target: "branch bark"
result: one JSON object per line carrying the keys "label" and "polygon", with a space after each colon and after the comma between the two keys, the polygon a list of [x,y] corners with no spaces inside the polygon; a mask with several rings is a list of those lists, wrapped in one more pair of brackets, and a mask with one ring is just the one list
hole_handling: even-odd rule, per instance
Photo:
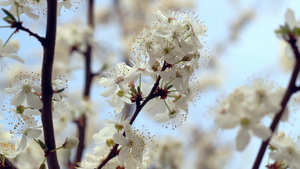
{"label": "branch bark", "polygon": [[[53,94],[52,83],[52,73],[54,57],[55,43],[56,36],[57,16],[57,0],[47,0],[47,19],[46,34],[45,39],[43,44],[44,52],[42,67],[42,95],[43,107],[41,117],[42,115],[43,130],[45,142],[48,150],[54,150],[56,147],[55,143],[55,139],[52,116],[52,98]],[[50,169],[59,169],[60,167],[58,161],[56,152],[47,154],[47,164]]]}

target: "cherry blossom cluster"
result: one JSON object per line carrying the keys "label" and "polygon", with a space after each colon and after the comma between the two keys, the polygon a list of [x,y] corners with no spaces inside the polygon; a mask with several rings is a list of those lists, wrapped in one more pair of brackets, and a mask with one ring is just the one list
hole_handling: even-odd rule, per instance
{"label": "cherry blossom cluster", "polygon": [[[27,143],[27,139],[37,139],[42,133],[41,125],[39,121],[41,113],[40,111],[43,107],[41,91],[41,87],[40,74],[35,73],[31,72],[32,73],[25,72],[21,72],[15,76],[15,82],[10,84],[9,86],[3,90],[7,93],[12,94],[12,98],[9,105],[4,106],[3,110],[10,114],[10,125],[12,125],[10,132],[13,136],[17,136],[21,135],[22,137],[17,149],[14,150],[20,152],[26,148]],[[66,85],[63,77],[59,75],[55,75],[52,79],[52,84],[54,93],[53,96],[53,118],[56,119],[60,118],[60,110],[65,106],[65,102],[63,100],[66,96],[63,92]],[[14,151],[11,151],[13,155]]]}
{"label": "cherry blossom cluster", "polygon": [[[156,11],[158,21],[154,23],[153,27],[146,27],[142,29],[132,43],[132,50],[136,57],[131,60],[131,66],[127,65],[123,62],[118,64],[106,72],[104,77],[98,83],[108,88],[100,94],[105,97],[111,97],[107,100],[111,106],[114,107],[116,112],[121,112],[125,103],[132,103],[144,101],[148,96],[152,97],[150,105],[156,105],[157,110],[154,118],[158,121],[169,121],[174,128],[180,125],[185,118],[188,111],[188,102],[192,100],[197,89],[192,87],[192,79],[194,71],[199,67],[199,61],[201,54],[201,50],[203,46],[199,38],[205,36],[206,28],[196,17],[191,17],[190,14],[168,9]],[[146,80],[152,79],[152,82],[148,83],[144,82],[144,78]],[[146,105],[145,109],[149,109],[154,107]],[[153,91],[151,94],[151,88]]]}
{"label": "cherry blossom cluster", "polygon": [[[115,110],[117,119],[113,122],[104,122],[108,125],[92,137],[96,143],[101,144],[105,143],[109,147],[117,145],[121,146],[117,157],[120,165],[127,167],[132,165],[136,167],[148,166],[143,160],[147,157],[148,151],[146,150],[156,147],[150,134],[146,129],[141,131],[132,129],[131,125],[135,119],[128,120],[117,114],[123,110],[125,103],[132,104],[136,104],[135,116],[143,109],[155,111],[154,120],[165,123],[162,125],[166,127],[171,125],[173,129],[181,125],[186,118],[189,104],[195,97],[201,88],[193,83],[193,75],[195,70],[199,68],[202,55],[203,42],[198,38],[206,36],[206,27],[194,16],[184,12],[167,9],[163,9],[155,12],[158,21],[154,22],[153,27],[145,27],[140,31],[132,42],[132,50],[135,56],[131,61],[131,65],[128,65],[124,62],[118,64],[114,67],[108,68],[103,77],[99,80],[99,84],[107,88],[101,95],[108,98],[108,102]],[[80,164],[82,168],[97,167],[102,160],[89,153],[84,161]],[[104,166],[110,166],[116,157]],[[100,157],[106,158],[106,155],[102,152]],[[96,149],[93,154],[98,154]]]}
{"label": "cherry blossom cluster", "polygon": [[[10,6],[10,10],[9,10],[12,15],[19,17],[23,13],[32,19],[39,19],[40,14],[41,15],[45,15],[47,11],[47,9],[46,0],[1,0],[0,2],[0,6]],[[61,14],[62,7],[63,7],[68,10],[76,9],[78,4],[80,4],[82,0],[58,0],[57,9],[57,13],[59,17]]]}
{"label": "cherry blossom cluster", "polygon": [[128,121],[124,120],[125,119],[120,117],[117,113],[115,121],[110,121],[106,120],[105,123],[108,126],[104,128],[98,133],[93,136],[94,141],[100,145],[95,147],[93,153],[87,153],[85,156],[85,160],[82,161],[79,168],[97,168],[102,160],[103,161],[110,152],[111,148],[116,144],[119,144],[121,147],[119,151],[118,156],[111,159],[104,167],[114,167],[114,168],[122,166],[126,168],[135,168],[137,167],[142,168],[149,167],[149,150],[154,150],[157,146],[152,136],[150,136],[150,132],[144,126],[143,130],[132,128]]}
{"label": "cherry blossom cluster", "polygon": [[[236,137],[236,146],[237,150],[242,151],[248,144],[251,138],[250,133],[255,135],[263,140],[267,140],[271,135],[271,130],[259,122],[266,116],[274,117],[281,107],[280,104],[281,99],[285,91],[282,87],[275,87],[271,82],[258,78],[254,79],[250,85],[245,85],[237,88],[227,97],[219,101],[219,105],[213,110],[216,114],[215,121],[219,128],[224,129],[229,129],[234,128],[238,126],[240,128]],[[288,109],[286,109],[285,116],[286,117],[282,119],[287,119]]]}

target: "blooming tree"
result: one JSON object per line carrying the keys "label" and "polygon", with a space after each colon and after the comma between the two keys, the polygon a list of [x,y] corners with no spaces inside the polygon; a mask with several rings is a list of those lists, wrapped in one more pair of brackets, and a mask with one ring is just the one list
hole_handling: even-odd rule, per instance
{"label": "blooming tree", "polygon": [[[205,41],[209,28],[201,21],[201,17],[193,13],[175,9],[176,4],[171,8],[147,9],[154,12],[155,19],[153,23],[143,27],[138,23],[139,30],[131,41],[127,40],[133,26],[126,23],[128,19],[125,15],[128,11],[120,6],[125,5],[136,14],[141,14],[143,4],[139,1],[115,1],[113,15],[94,12],[95,5],[93,0],[86,1],[88,9],[87,25],[75,23],[58,26],[57,19],[64,14],[63,11],[70,10],[76,12],[83,2],[78,0],[0,0],[6,26],[14,30],[7,40],[0,39],[0,58],[10,58],[22,64],[27,64],[19,51],[19,43],[11,39],[14,34],[24,32],[35,38],[42,47],[42,63],[38,70],[19,70],[3,90],[10,98],[1,110],[7,114],[8,131],[2,130],[3,126],[0,126],[0,168],[99,168],[187,168],[182,164],[183,156],[183,146],[180,141],[173,138],[158,139],[149,132],[153,129],[144,125],[140,127],[134,126],[143,112],[151,114],[152,120],[171,130],[176,130],[186,123],[190,110],[190,105],[197,104],[200,91],[205,89],[198,77],[199,70],[214,61]],[[291,9],[286,9],[285,24],[276,30],[278,37],[287,43],[287,53],[294,64],[291,78],[287,88],[276,85],[272,82],[262,78],[253,78],[249,84],[238,87],[226,97],[217,100],[217,104],[210,109],[218,129],[230,129],[238,127],[235,143],[236,151],[243,151],[249,143],[253,134],[261,139],[262,143],[253,165],[255,169],[260,167],[267,147],[269,146],[270,152],[269,157],[273,160],[264,166],[267,168],[298,169],[300,165],[300,149],[298,144],[283,132],[277,132],[279,121],[286,121],[293,112],[288,105],[292,97],[300,88],[296,83],[300,67],[299,38],[300,26]],[[118,17],[120,23],[124,28],[122,33],[125,43],[130,44],[130,49],[122,49],[123,59],[114,65],[108,53],[104,58],[98,58],[101,46],[94,36],[97,32],[95,22],[107,22],[107,16]],[[214,145],[212,140],[217,137],[215,133],[205,135],[196,130],[188,136],[194,140],[190,149],[197,150],[197,168],[223,168],[230,150]],[[91,99],[92,82],[103,87],[103,91],[97,91],[115,111],[108,113],[112,118],[100,122],[97,116],[99,112],[97,101]],[[76,75],[75,71],[82,68],[77,62],[83,62],[84,82],[83,92],[78,97],[78,88],[74,93],[69,92],[69,78]],[[42,36],[25,26],[24,16],[36,20],[46,15],[46,36]],[[269,127],[262,121],[267,118],[272,121]],[[99,20],[95,20],[95,14],[100,15]],[[210,85],[216,84],[211,80]],[[146,16],[141,16],[144,21]]]}

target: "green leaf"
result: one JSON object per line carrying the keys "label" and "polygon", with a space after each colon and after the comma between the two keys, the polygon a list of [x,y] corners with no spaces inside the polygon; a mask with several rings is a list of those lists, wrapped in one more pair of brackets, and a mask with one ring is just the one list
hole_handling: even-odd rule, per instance
{"label": "green leaf", "polygon": [[15,21],[16,23],[16,20],[14,16],[8,11],[6,9],[2,8],[3,11],[7,16],[3,18],[4,20],[10,24],[14,23]]}
{"label": "green leaf", "polygon": [[34,139],[35,142],[38,143],[43,150],[47,150],[47,146],[39,139],[38,140]]}

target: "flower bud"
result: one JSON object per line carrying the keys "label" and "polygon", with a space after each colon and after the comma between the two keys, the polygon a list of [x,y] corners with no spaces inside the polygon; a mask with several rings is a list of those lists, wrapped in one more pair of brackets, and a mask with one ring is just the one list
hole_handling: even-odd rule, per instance
{"label": "flower bud", "polygon": [[67,137],[64,144],[61,146],[66,149],[71,149],[77,146],[79,142],[78,138],[74,137],[70,137],[70,138]]}
{"label": "flower bud", "polygon": [[109,147],[113,147],[115,145],[114,140],[110,138],[111,139],[107,139],[106,141],[106,145]]}

